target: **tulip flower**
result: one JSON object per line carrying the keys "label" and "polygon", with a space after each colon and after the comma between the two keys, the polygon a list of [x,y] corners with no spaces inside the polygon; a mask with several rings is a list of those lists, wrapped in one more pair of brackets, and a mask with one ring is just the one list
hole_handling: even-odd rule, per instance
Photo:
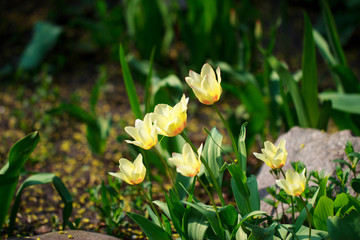
{"label": "tulip flower", "polygon": [[133,144],[147,150],[151,148],[157,144],[158,138],[158,132],[156,126],[156,121],[153,125],[149,114],[146,114],[143,121],[139,119],[138,118],[135,122],[135,127],[125,127],[125,131],[136,141],[124,140],[128,143]]}
{"label": "tulip flower", "polygon": [[113,172],[109,172],[109,174],[115,177],[117,177],[121,179],[131,185],[139,184],[140,183],[144,180],[146,172],[146,169],[143,163],[143,159],[141,154],[139,154],[134,161],[134,163],[132,163],[128,160],[122,157],[119,161],[119,167],[120,171],[115,173]]}
{"label": "tulip flower", "polygon": [[288,153],[286,149],[285,148],[286,140],[282,139],[276,148],[272,142],[266,141],[264,144],[265,148],[261,149],[262,153],[262,154],[258,153],[254,153],[255,157],[265,162],[265,164],[272,168],[273,169],[278,169],[284,166],[287,159]]}
{"label": "tulip flower", "polygon": [[217,79],[216,79],[214,70],[212,69],[210,65],[206,63],[203,66],[200,74],[190,70],[189,73],[189,77],[184,78],[188,84],[192,89],[195,95],[202,104],[211,105],[218,101],[222,92],[221,83],[220,69],[219,66],[216,70]]}
{"label": "tulip flower", "polygon": [[300,174],[289,169],[286,173],[286,179],[276,180],[276,184],[283,189],[284,189],[287,194],[293,196],[298,196],[302,194],[305,189],[306,180],[305,173],[306,169],[303,169],[302,173]]}
{"label": "tulip flower", "polygon": [[159,104],[155,106],[154,112],[150,114],[152,120],[157,122],[157,127],[159,134],[166,136],[171,137],[175,136],[181,133],[186,126],[187,122],[187,105],[190,98],[185,98],[185,95],[183,95],[180,102],[179,102],[173,107],[166,104]]}
{"label": "tulip flower", "polygon": [[177,153],[173,153],[171,158],[168,160],[176,166],[177,173],[178,172],[184,176],[191,177],[197,175],[200,170],[201,165],[201,161],[200,159],[203,146],[203,144],[201,144],[197,152],[199,156],[196,156],[190,145],[187,143],[183,146],[182,153],[183,154]]}

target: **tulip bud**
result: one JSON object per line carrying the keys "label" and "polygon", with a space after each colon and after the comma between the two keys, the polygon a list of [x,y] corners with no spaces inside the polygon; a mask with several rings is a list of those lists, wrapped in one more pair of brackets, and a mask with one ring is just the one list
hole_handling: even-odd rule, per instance
{"label": "tulip bud", "polygon": [[221,83],[220,69],[219,66],[216,70],[217,80],[214,71],[208,63],[203,65],[203,66],[201,70],[201,75],[195,72],[190,70],[189,77],[186,77],[185,79],[189,86],[192,88],[195,95],[202,104],[211,105],[218,101],[222,92]]}
{"label": "tulip bud", "polygon": [[141,154],[140,153],[134,161],[134,163],[132,163],[128,160],[122,157],[119,161],[119,167],[120,171],[115,173],[113,172],[109,172],[109,174],[115,177],[117,177],[121,179],[131,185],[139,184],[140,183],[144,180],[146,172],[146,169],[143,163]]}
{"label": "tulip bud", "polygon": [[302,194],[305,189],[306,181],[305,173],[306,169],[303,169],[302,173],[300,174],[289,169],[286,173],[286,179],[276,180],[276,184],[281,188],[284,189],[287,194],[293,196],[298,196]]}

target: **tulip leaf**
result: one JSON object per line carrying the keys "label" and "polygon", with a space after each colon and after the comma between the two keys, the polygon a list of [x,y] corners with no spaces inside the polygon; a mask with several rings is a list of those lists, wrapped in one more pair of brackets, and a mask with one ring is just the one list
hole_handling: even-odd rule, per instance
{"label": "tulip leaf", "polygon": [[317,68],[316,61],[316,55],[314,39],[313,40],[312,26],[308,16],[304,13],[305,24],[304,45],[303,49],[302,70],[303,75],[302,78],[302,86],[301,93],[304,100],[304,104],[306,107],[309,118],[309,122],[310,126],[314,128],[317,126],[319,117],[318,92]]}
{"label": "tulip leaf", "polygon": [[281,81],[283,86],[289,89],[290,94],[294,103],[296,111],[300,126],[303,127],[310,127],[309,123],[308,116],[301,94],[300,90],[295,80],[292,75],[286,67],[273,56],[269,56],[267,60],[272,69],[277,72],[280,77],[280,81]]}
{"label": "tulip leaf", "polygon": [[[161,226],[160,222],[156,215],[153,211],[149,205],[146,205],[145,207],[148,212],[151,219],[156,225]],[[164,214],[163,216],[163,220],[165,218]]]}
{"label": "tulip leaf", "polygon": [[325,196],[321,196],[314,210],[313,219],[314,225],[316,229],[321,230],[327,231],[327,224],[326,226],[327,219],[329,216],[333,216],[334,214],[334,204],[333,200]]}
{"label": "tulip leaf", "polygon": [[38,132],[33,132],[28,135],[16,143],[12,146],[9,152],[8,162],[1,168],[0,173],[0,229],[1,229],[11,204],[12,199],[15,192],[19,177],[19,171],[25,164],[30,155],[33,151],[38,143],[40,137]]}
{"label": "tulip leaf", "polygon": [[313,29],[313,34],[314,40],[318,48],[318,49],[327,63],[331,66],[333,66],[337,64],[337,61],[331,52],[331,51],[328,44],[321,34],[315,29]]}
{"label": "tulip leaf", "polygon": [[27,71],[32,70],[38,67],[46,56],[54,47],[62,31],[62,28],[54,24],[49,22],[40,21],[35,24],[32,38],[22,55],[19,63],[18,68]]}
{"label": "tulip leaf", "polygon": [[277,224],[278,223],[274,222],[267,228],[263,228],[257,225],[252,224],[247,222],[244,222],[244,224],[247,228],[251,230],[251,234],[249,238],[250,239],[256,239],[267,240],[271,240],[274,238],[275,230],[277,226]]}
{"label": "tulip leaf", "polygon": [[[207,161],[211,171],[212,171],[217,182],[219,187],[221,188],[222,182],[223,173],[220,172],[223,162],[221,155],[221,146],[223,137],[218,131],[215,126],[210,132],[209,135],[206,140],[204,148],[202,154],[205,160]],[[209,182],[213,182],[212,181],[210,174],[207,169],[205,169],[205,173],[207,178]]]}
{"label": "tulip leaf", "polygon": [[321,101],[325,101],[327,100],[331,101],[333,109],[355,114],[360,114],[360,107],[359,109],[358,104],[360,101],[360,94],[347,94],[335,92],[324,92],[318,95]]}
{"label": "tulip leaf", "polygon": [[355,208],[360,214],[360,201],[346,193],[341,193],[336,196],[334,203],[334,211],[336,216],[342,216],[347,212],[353,208]]}
{"label": "tulip leaf", "polygon": [[238,217],[238,213],[236,209],[233,205],[227,205],[227,206],[220,208],[219,212],[220,218],[225,227],[230,231],[234,228],[237,222]]}
{"label": "tulip leaf", "polygon": [[231,238],[232,240],[234,239],[236,235],[238,230],[244,222],[250,218],[251,218],[255,216],[267,214],[266,212],[262,211],[253,211],[248,214],[244,215],[238,224],[236,225],[231,234]]}
{"label": "tulip leaf", "polygon": [[131,219],[137,223],[144,232],[145,234],[149,239],[150,240],[160,240],[158,239],[165,240],[172,240],[171,236],[168,234],[169,233],[151,221],[137,214],[129,212],[127,212],[127,214]]}
{"label": "tulip leaf", "polygon": [[18,190],[11,210],[9,227],[8,232],[10,235],[13,231],[15,226],[15,222],[17,213],[21,200],[21,195],[24,189],[31,186],[41,184],[51,183],[52,182],[62,199],[65,205],[63,212],[63,223],[62,228],[63,226],[63,230],[67,224],[68,218],[70,217],[72,210],[72,204],[73,200],[71,195],[68,190],[60,179],[55,174],[51,173],[38,173],[27,178],[21,185]]}
{"label": "tulip leaf", "polygon": [[156,200],[152,202],[157,205],[166,215],[167,217],[171,219],[171,215],[167,204],[158,200]]}
{"label": "tulip leaf", "polygon": [[250,196],[251,210],[252,211],[260,210],[260,198],[259,194],[257,181],[255,176],[254,175],[250,175],[247,179],[247,184],[250,192]]}
{"label": "tulip leaf", "polygon": [[153,47],[150,57],[149,69],[146,81],[145,88],[145,110],[144,115],[150,112],[151,94],[151,82],[153,69],[153,65],[155,50],[157,48]]}
{"label": "tulip leaf", "polygon": [[[290,233],[289,235],[286,239],[286,240],[301,239],[309,239],[309,228],[303,225],[296,234],[295,239]],[[329,235],[328,232],[320,230],[312,229],[311,232],[311,240],[327,240],[329,239]]]}
{"label": "tulip leaf", "polygon": [[137,93],[136,92],[135,86],[126,60],[124,51],[122,45],[123,44],[120,44],[119,51],[119,56],[122,69],[122,72],[125,85],[127,94],[130,102],[130,105],[136,119],[143,119],[143,116],[141,112],[140,105]]}
{"label": "tulip leaf", "polygon": [[182,224],[182,220],[185,213],[185,209],[184,207],[174,193],[170,189],[169,196],[166,194],[165,193],[165,197],[167,204],[168,208],[174,227],[179,235],[181,236],[185,236],[185,233]]}
{"label": "tulip leaf", "polygon": [[330,43],[331,49],[335,56],[338,62],[339,63],[344,65],[347,66],[345,55],[343,51],[337,31],[334,19],[331,12],[326,0],[321,0],[320,2],[322,9],[322,13],[326,28],[328,37]]}
{"label": "tulip leaf", "polygon": [[182,201],[183,203],[192,207],[201,213],[209,222],[211,227],[216,235],[221,237],[222,238],[224,234],[223,235],[223,230],[220,225],[219,223],[219,219],[217,219],[215,211],[212,206],[208,206],[202,203],[193,203]]}
{"label": "tulip leaf", "polygon": [[232,164],[228,166],[228,170],[232,176],[231,180],[231,184],[232,190],[234,194],[238,209],[241,215],[245,215],[251,212],[250,193],[247,183],[247,179],[246,176],[239,165],[237,164]]}
{"label": "tulip leaf", "polygon": [[246,127],[248,123],[246,122],[241,125],[241,127],[240,132],[238,140],[238,148],[240,152],[240,158],[242,158],[238,160],[240,160],[241,168],[244,170],[242,171],[246,171],[247,155],[245,142],[246,136]]}
{"label": "tulip leaf", "polygon": [[209,227],[209,222],[205,216],[201,213],[193,208],[190,208],[189,211],[187,222],[187,234],[190,240],[201,240],[205,239],[205,234]]}

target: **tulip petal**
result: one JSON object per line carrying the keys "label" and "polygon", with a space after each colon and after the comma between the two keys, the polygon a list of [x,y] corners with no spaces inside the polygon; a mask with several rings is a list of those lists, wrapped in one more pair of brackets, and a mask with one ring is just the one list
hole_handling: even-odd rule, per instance
{"label": "tulip petal", "polygon": [[207,63],[205,63],[202,68],[201,70],[201,74],[200,74],[203,79],[205,75],[209,75],[209,77],[215,79],[215,73],[211,66]]}

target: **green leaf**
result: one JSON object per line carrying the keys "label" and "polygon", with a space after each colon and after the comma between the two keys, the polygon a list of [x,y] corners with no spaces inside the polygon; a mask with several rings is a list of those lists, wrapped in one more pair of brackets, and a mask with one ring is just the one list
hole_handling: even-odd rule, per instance
{"label": "green leaf", "polygon": [[360,193],[360,179],[352,179],[350,185],[351,183],[351,186],[356,193]]}
{"label": "green leaf", "polygon": [[330,216],[334,216],[334,204],[333,200],[325,196],[321,196],[323,197],[320,197],[319,201],[316,206],[314,212],[313,217],[313,221],[316,229],[321,230],[327,231],[327,218]]}
{"label": "green leaf", "polygon": [[172,220],[174,227],[179,235],[182,237],[182,236],[186,236],[182,225],[182,220],[185,213],[185,209],[184,207],[174,193],[170,189],[169,193],[170,197],[166,194],[165,193],[165,197],[170,215],[171,217],[170,219]]}
{"label": "green leaf", "polygon": [[136,119],[143,119],[143,116],[141,112],[140,105],[138,97],[132,77],[126,60],[124,51],[122,46],[120,43],[119,52],[119,56],[122,69],[123,78],[125,83],[126,91],[130,102],[131,108],[133,112]]}
{"label": "green leaf", "polygon": [[274,238],[275,230],[277,226],[277,224],[278,223],[274,222],[267,228],[263,228],[257,225],[252,224],[247,222],[244,222],[244,224],[247,228],[251,229],[252,235],[252,239],[251,237],[248,239],[265,240],[271,240]]}
{"label": "green leaf", "polygon": [[56,43],[62,31],[62,28],[54,24],[49,22],[40,21],[35,24],[32,38],[22,55],[18,67],[19,69],[28,71],[34,69],[39,66],[48,53],[52,50]]}
{"label": "green leaf", "polygon": [[339,77],[344,88],[347,93],[358,93],[360,90],[360,85],[355,74],[354,73],[350,68],[344,65],[334,65],[336,66],[332,66],[331,70],[333,70]]}
{"label": "green leaf", "polygon": [[330,238],[333,240],[341,240],[345,239],[350,240],[355,240],[360,239],[360,216],[358,211],[352,210],[347,214],[343,217],[333,216],[334,217],[329,217],[327,221],[327,226]]}
{"label": "green leaf", "polygon": [[63,212],[63,230],[67,224],[68,218],[70,217],[72,210],[72,205],[73,199],[68,190],[59,178],[55,174],[51,173],[38,173],[27,178],[18,189],[11,212],[10,216],[10,220],[8,232],[10,235],[13,231],[15,226],[15,221],[18,209],[21,201],[21,197],[22,191],[26,188],[30,186],[42,184],[53,183],[55,187],[62,199],[65,205]]}
{"label": "green leaf", "polygon": [[[220,172],[223,162],[221,155],[221,146],[223,137],[217,130],[215,126],[211,131],[209,135],[206,140],[202,154],[205,160],[207,161],[211,171],[212,171],[217,182],[219,187],[221,187],[222,183],[222,181],[223,173]],[[212,180],[210,174],[207,169],[205,169],[205,173],[208,180],[211,184]]]}
{"label": "green leaf", "polygon": [[320,182],[319,187],[319,192],[317,197],[319,200],[322,196],[326,196],[327,186],[327,184],[329,176],[325,176],[327,177],[324,177],[322,181]]}
{"label": "green leaf", "polygon": [[222,229],[219,223],[219,220],[217,219],[215,211],[212,206],[208,206],[204,204],[200,203],[193,203],[182,201],[183,203],[192,207],[204,215],[209,222],[211,227],[216,235],[220,237],[221,238],[223,238],[224,234],[224,229]]}
{"label": "green leaf", "polygon": [[253,175],[249,175],[251,176],[247,178],[247,184],[250,192],[250,196],[251,210],[252,211],[260,210],[260,198],[259,194],[257,181],[255,176]]}
{"label": "green leaf", "polygon": [[233,205],[227,205],[227,206],[220,208],[219,212],[220,218],[225,227],[230,231],[234,228],[237,222],[238,217],[238,213],[236,209]]}
{"label": "green leaf", "polygon": [[320,52],[325,60],[330,66],[334,66],[338,63],[337,61],[331,52],[328,44],[321,34],[317,31],[318,30],[313,29],[313,34],[314,40]]}
{"label": "green leaf", "polygon": [[190,240],[204,240],[206,231],[209,227],[209,222],[203,214],[196,210],[192,208],[190,208],[186,210],[190,211],[189,212],[187,222],[187,234]]}
{"label": "green leaf", "polygon": [[306,109],[298,86],[296,82],[291,74],[288,69],[273,56],[269,56],[267,60],[272,69],[277,72],[284,87],[288,88],[289,91],[295,106],[295,108],[299,122],[301,127],[308,127],[310,126]]}
{"label": "green leaf", "polygon": [[244,171],[246,170],[247,156],[245,141],[246,137],[246,130],[247,122],[246,122],[241,125],[241,128],[238,140],[238,148],[240,152],[240,157],[241,157],[240,161],[241,167]]}
{"label": "green leaf", "polygon": [[342,216],[352,208],[355,208],[360,214],[360,201],[346,193],[341,193],[336,196],[334,203],[334,211],[336,216]]}
{"label": "green leaf", "polygon": [[340,40],[337,31],[335,23],[329,7],[326,0],[321,0],[322,13],[326,28],[328,37],[330,43],[331,49],[335,56],[338,62],[343,65],[347,66],[345,55],[341,46]]}
{"label": "green leaf", "polygon": [[[161,227],[161,224],[158,218],[149,205],[146,205],[145,207],[148,212],[151,219],[154,223],[160,227]],[[163,220],[165,218],[164,214],[163,216]]]}
{"label": "green leaf", "polygon": [[137,214],[129,212],[127,212],[127,214],[131,219],[137,223],[144,232],[145,234],[149,239],[150,240],[160,240],[158,239],[165,240],[172,240],[171,236],[163,229],[151,221]]}
{"label": "green leaf", "polygon": [[302,80],[302,86],[301,93],[304,100],[304,104],[306,107],[309,118],[309,122],[310,126],[314,128],[317,126],[319,117],[318,94],[317,66],[316,61],[316,55],[314,39],[313,40],[312,26],[308,16],[304,12],[305,24],[304,45],[303,49],[302,70],[303,75]]}
{"label": "green leaf", "polygon": [[244,222],[250,218],[254,217],[255,216],[262,215],[266,215],[267,213],[263,211],[253,211],[246,215],[244,215],[240,221],[233,230],[233,232],[231,234],[231,239],[234,239],[236,235],[238,230]]}
{"label": "green leaf", "polygon": [[107,67],[104,66],[100,67],[100,73],[98,78],[91,92],[90,99],[90,107],[93,114],[96,115],[96,105],[98,101],[99,95],[102,87],[105,83],[107,79],[107,75],[106,68]]}
{"label": "green leaf", "polygon": [[33,132],[22,139],[13,145],[10,150],[9,153],[8,161],[5,165],[0,171],[0,197],[0,215],[0,229],[1,229],[11,204],[12,199],[15,192],[19,177],[19,171],[25,164],[30,155],[33,151],[38,143],[40,137],[38,132]]}
{"label": "green leaf", "polygon": [[151,82],[153,69],[153,65],[155,50],[156,49],[155,46],[152,50],[150,57],[149,69],[147,78],[145,86],[145,111],[144,115],[150,112],[151,94],[152,93],[151,86],[152,85]]}
{"label": "green leaf", "polygon": [[327,100],[331,101],[333,109],[355,114],[360,114],[360,107],[359,109],[358,104],[360,101],[360,94],[347,94],[335,92],[324,92],[318,95],[321,101],[325,101]]}
{"label": "green leaf", "polygon": [[241,168],[238,164],[232,164],[228,166],[228,170],[232,176],[231,180],[231,184],[232,190],[234,194],[238,209],[241,215],[245,215],[251,212],[250,193],[247,183],[247,179],[244,173]]}
{"label": "green leaf", "polygon": [[34,150],[37,145],[40,138],[38,131],[31,133],[19,141],[14,144],[11,148],[9,152],[8,160],[9,164],[7,169],[1,169],[0,174],[8,174],[12,172],[17,172],[22,168],[29,157],[30,155]]}
{"label": "green leaf", "polygon": [[[288,234],[290,235],[286,238],[286,240],[301,239],[309,239],[309,228],[303,225],[296,234],[296,236],[297,237],[293,238],[292,234]],[[325,231],[312,229],[311,232],[311,240],[328,240],[329,238],[329,234],[326,232]]]}

